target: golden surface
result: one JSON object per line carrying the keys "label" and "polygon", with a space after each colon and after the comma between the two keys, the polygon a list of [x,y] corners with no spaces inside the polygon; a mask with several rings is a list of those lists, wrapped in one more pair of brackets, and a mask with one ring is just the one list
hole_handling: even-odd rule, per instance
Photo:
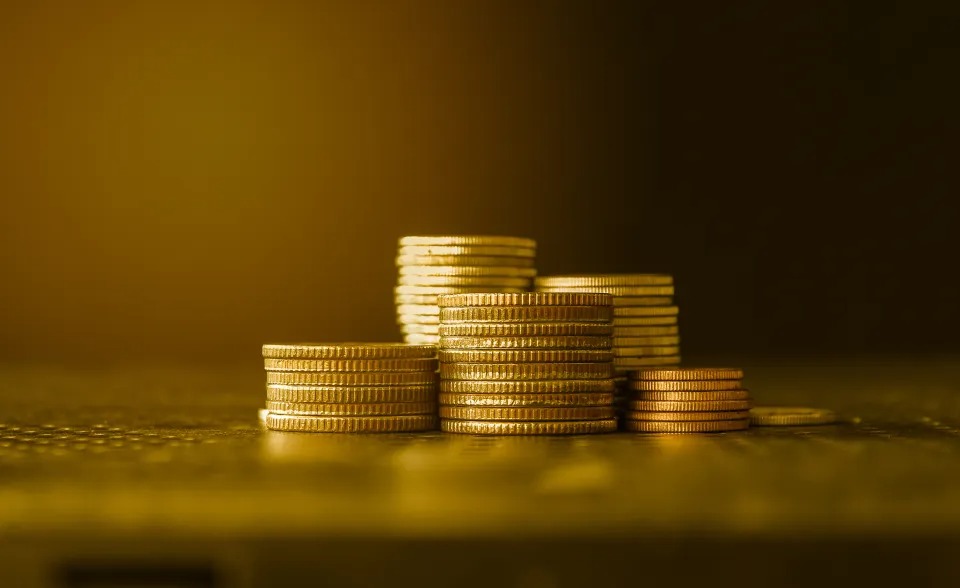
{"label": "golden surface", "polygon": [[836,422],[837,416],[833,411],[819,408],[762,406],[751,409],[750,416],[751,425],[760,426],[793,426],[830,424]]}
{"label": "golden surface", "polygon": [[507,306],[532,307],[549,306],[553,307],[578,306],[610,306],[614,303],[612,296],[601,293],[574,293],[562,292],[556,293],[534,292],[504,294],[489,292],[487,293],[459,294],[453,294],[442,297],[439,302],[441,307],[470,307]]}
{"label": "golden surface", "polygon": [[440,404],[458,406],[534,407],[604,406],[612,404],[614,399],[613,393],[606,392],[598,393],[573,393],[561,394],[551,393],[529,394],[480,394],[446,393],[440,394],[438,400]]}
{"label": "golden surface", "polygon": [[297,415],[282,415],[270,413],[266,416],[266,425],[269,429],[279,431],[321,433],[384,433],[422,431],[432,430],[436,428],[438,418],[434,415],[411,415],[368,417],[301,416]]}
{"label": "golden surface", "polygon": [[270,413],[312,416],[378,416],[435,414],[437,407],[437,402],[402,402],[380,403],[313,403],[273,401],[268,400],[265,407]]}
{"label": "golden surface", "polygon": [[672,391],[662,390],[647,390],[639,391],[634,387],[638,382],[630,381],[631,397],[638,400],[651,401],[688,402],[746,400],[750,398],[750,391],[739,388],[741,382],[730,380],[739,387],[735,389],[715,390],[702,390],[698,391],[688,390],[676,390]]}
{"label": "golden surface", "polygon": [[404,333],[403,337],[406,342],[417,344],[426,344],[437,345],[439,342],[439,335],[434,334],[414,333]]}
{"label": "golden surface", "polygon": [[488,277],[492,278],[505,277],[509,279],[522,278],[529,280],[536,275],[536,268],[525,268],[498,266],[434,265],[405,265],[397,267],[400,278],[433,277]]}
{"label": "golden surface", "polygon": [[486,394],[558,394],[581,393],[613,393],[616,389],[614,379],[576,379],[554,380],[507,380],[503,381],[489,380],[484,381],[470,380],[441,380],[439,386],[441,393]]}
{"label": "golden surface", "polygon": [[437,360],[431,356],[422,358],[372,359],[298,359],[264,358],[264,369],[268,371],[293,372],[399,372],[434,371],[437,366]]}
{"label": "golden surface", "polygon": [[396,312],[398,316],[409,315],[422,315],[439,317],[439,309],[435,302],[437,296],[404,295],[402,301],[400,296],[395,298],[396,308]]}
{"label": "golden surface", "polygon": [[445,323],[470,322],[490,322],[497,323],[520,322],[589,322],[610,323],[612,316],[611,307],[607,306],[485,306],[481,307],[440,307],[440,320]]}
{"label": "golden surface", "polygon": [[440,419],[503,421],[574,421],[612,419],[616,417],[615,410],[612,406],[577,406],[555,407],[512,407],[490,406],[446,406],[440,405],[439,410]]}
{"label": "golden surface", "polygon": [[548,380],[571,379],[605,379],[613,377],[613,366],[609,363],[582,363],[567,362],[559,363],[441,363],[439,372],[442,379],[473,380]]}
{"label": "golden surface", "polygon": [[431,346],[415,345],[400,343],[306,343],[284,344],[263,344],[262,353],[263,358],[314,359],[376,359],[431,358],[436,356],[436,349]]}
{"label": "golden surface", "polygon": [[665,335],[661,336],[649,336],[639,337],[641,336],[628,337],[622,336],[613,338],[613,345],[619,348],[624,348],[648,346],[657,346],[678,345],[680,341],[679,336],[673,335]]}
{"label": "golden surface", "polygon": [[541,276],[536,279],[535,286],[540,287],[585,287],[604,286],[608,287],[627,286],[640,286],[673,285],[673,276],[664,274],[569,274],[567,275]]}
{"label": "golden surface", "polygon": [[676,411],[671,412],[626,410],[623,417],[628,420],[641,421],[693,422],[702,421],[731,420],[736,420],[749,419],[749,410],[731,411],[710,411],[698,412]]}
{"label": "golden surface", "polygon": [[618,316],[613,318],[612,323],[615,328],[615,333],[620,333],[625,332],[624,329],[631,329],[639,327],[658,326],[677,326],[677,317],[675,314],[671,316]]}
{"label": "golden surface", "polygon": [[[425,314],[403,313],[397,315],[397,320],[401,327],[401,332],[413,332],[437,334],[440,321],[440,316],[436,314]],[[426,313],[430,311],[426,308],[416,309],[405,308],[404,310],[417,310],[418,313]],[[416,325],[422,325],[427,326],[430,328],[421,329]]]}
{"label": "golden surface", "polygon": [[677,422],[626,420],[623,423],[625,430],[633,432],[656,433],[700,433],[723,432],[748,429],[750,424],[749,418],[739,420],[722,420]]}
{"label": "golden surface", "polygon": [[610,350],[613,345],[613,339],[609,337],[597,336],[530,336],[526,337],[516,336],[505,337],[501,336],[481,337],[445,337],[440,338],[439,344],[441,348],[452,349],[601,349]]}
{"label": "golden surface", "polygon": [[664,326],[616,326],[618,321],[615,318],[614,327],[614,338],[639,338],[669,336],[678,336],[679,330],[676,324],[668,324]]}
{"label": "golden surface", "polygon": [[545,421],[511,422],[456,420],[450,420],[442,419],[440,426],[442,431],[452,433],[491,435],[562,435],[611,433],[617,430],[617,419],[578,421],[557,421],[553,422]]}
{"label": "golden surface", "polygon": [[489,245],[401,245],[398,251],[399,256],[494,256],[517,257],[535,257],[536,253],[535,249],[505,246]]}
{"label": "golden surface", "polygon": [[477,256],[446,256],[406,255],[398,255],[395,260],[397,266],[427,266],[431,265],[440,266],[462,265],[467,266],[492,266],[508,268],[534,268],[535,259],[528,257]]}
{"label": "golden surface", "polygon": [[631,380],[629,384],[631,389],[639,391],[712,391],[739,390],[742,386],[742,381],[738,379],[732,379],[728,380]]}
{"label": "golden surface", "polygon": [[610,350],[584,349],[445,349],[442,341],[438,353],[438,359],[442,362],[457,363],[505,363],[528,362],[611,362],[615,356]]}
{"label": "golden surface", "polygon": [[267,385],[267,400],[272,401],[296,403],[379,403],[420,402],[435,400],[437,395],[436,383],[428,385],[386,386],[296,386],[273,384]]}
{"label": "golden surface", "polygon": [[671,356],[676,356],[680,354],[680,347],[675,345],[671,346],[661,346],[636,346],[632,347],[624,346],[618,346],[614,348],[614,354],[618,357],[648,357]]}
{"label": "golden surface", "polygon": [[753,404],[748,400],[699,400],[675,401],[637,400],[628,401],[627,408],[632,411],[679,412],[705,412],[728,411],[742,411],[749,410]]}
{"label": "golden surface", "polygon": [[[613,296],[617,299],[627,301],[633,298],[654,296],[671,297],[676,293],[673,285],[626,286],[595,286],[577,287],[561,286],[557,287],[551,286],[540,286],[536,286],[538,292],[601,292],[609,294]],[[626,305],[630,302],[622,302]]]}
{"label": "golden surface", "polygon": [[540,323],[518,322],[500,324],[491,322],[468,322],[439,325],[439,334],[443,337],[514,337],[569,336],[610,336],[613,332],[613,327],[605,322],[581,322],[558,321],[547,323]]}
{"label": "golden surface", "polygon": [[529,278],[515,278],[499,276],[472,276],[452,275],[448,276],[440,275],[399,275],[397,283],[401,286],[445,286],[511,288],[528,288],[530,283]]}
{"label": "golden surface", "polygon": [[429,235],[427,236],[405,236],[400,238],[398,243],[400,247],[415,246],[491,246],[514,247],[536,249],[536,241],[529,238],[509,236],[487,235]]}
{"label": "golden surface", "polygon": [[266,373],[267,384],[310,385],[357,386],[414,385],[425,384],[433,384],[436,380],[436,374],[431,371],[385,372],[271,372]]}
{"label": "golden surface", "polygon": [[[439,302],[439,295],[447,294],[447,295],[463,293],[489,293],[494,290],[491,286],[478,285],[468,286],[459,285],[453,286],[399,285],[394,288],[394,293],[398,295],[430,295],[437,296]],[[511,287],[495,288],[497,292],[503,291],[508,292],[523,293],[526,287],[522,286],[516,287]]]}
{"label": "golden surface", "polygon": [[631,380],[648,381],[659,381],[663,380],[670,381],[709,380],[741,380],[744,376],[743,370],[736,368],[676,368],[674,369],[642,369],[630,374]]}

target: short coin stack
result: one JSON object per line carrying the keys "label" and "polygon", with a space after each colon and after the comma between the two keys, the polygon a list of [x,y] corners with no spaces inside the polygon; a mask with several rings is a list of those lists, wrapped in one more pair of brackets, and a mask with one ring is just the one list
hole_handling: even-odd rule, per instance
{"label": "short coin stack", "polygon": [[396,260],[399,275],[394,297],[398,321],[406,343],[436,344],[438,340],[439,310],[436,298],[441,294],[476,292],[523,292],[529,290],[536,271],[534,266],[536,242],[525,237],[451,235],[447,236],[409,236],[399,239],[399,251]]}
{"label": "short coin stack", "polygon": [[324,344],[305,343],[301,344],[266,344],[262,350],[267,378],[267,399],[265,423],[268,429],[285,431],[334,433],[339,432],[363,433],[435,430],[437,402],[436,348],[431,345],[413,345],[398,343],[358,343]]}
{"label": "short coin stack", "polygon": [[440,296],[440,347],[439,352],[441,384],[440,404],[441,430],[454,433],[533,435],[601,433],[616,431],[617,426],[613,404],[614,385],[611,346],[612,297],[601,293],[470,293]]}
{"label": "short coin stack", "polygon": [[705,368],[667,369],[653,368],[629,372],[629,385],[631,392],[624,423],[626,430],[638,432],[683,433],[699,433],[743,430],[749,428],[751,402],[749,393],[742,385],[743,371],[735,368]]}

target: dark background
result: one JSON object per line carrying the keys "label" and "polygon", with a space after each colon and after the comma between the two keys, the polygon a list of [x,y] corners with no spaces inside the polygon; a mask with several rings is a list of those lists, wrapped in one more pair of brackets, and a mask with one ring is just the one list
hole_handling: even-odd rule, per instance
{"label": "dark background", "polygon": [[392,303],[396,238],[421,233],[496,233],[535,237],[541,274],[578,271],[669,272],[676,274],[686,357],[730,353],[782,355],[945,352],[960,349],[956,253],[960,248],[958,230],[958,32],[955,3],[894,3],[448,2],[53,2],[5,3],[0,23],[0,357],[12,360],[248,360],[266,340],[397,340]]}

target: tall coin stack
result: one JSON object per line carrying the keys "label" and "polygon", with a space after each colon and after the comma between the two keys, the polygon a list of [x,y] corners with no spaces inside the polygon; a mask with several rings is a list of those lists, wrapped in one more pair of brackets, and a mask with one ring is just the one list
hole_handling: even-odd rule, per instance
{"label": "tall coin stack", "polygon": [[398,270],[398,282],[394,296],[398,321],[406,343],[437,345],[439,320],[438,295],[445,294],[479,292],[523,292],[531,289],[532,279],[536,272],[534,265],[536,242],[532,239],[504,236],[487,236],[452,235],[448,236],[409,236],[400,238],[397,262]]}
{"label": "tall coin stack", "polygon": [[351,433],[402,432],[434,430],[437,423],[437,364],[435,346],[394,343],[362,343],[320,344],[307,343],[303,344],[266,344],[262,351],[267,380],[266,427],[273,430],[302,432]]}
{"label": "tall coin stack", "polygon": [[749,393],[742,385],[743,371],[735,368],[713,368],[661,369],[654,368],[629,372],[631,396],[625,415],[624,427],[629,431],[671,433],[699,433],[743,430],[749,428],[751,401]]}
{"label": "tall coin stack", "polygon": [[441,430],[454,433],[534,435],[600,433],[616,431],[617,425],[613,406],[614,388],[611,340],[612,296],[600,293],[469,293],[440,296],[439,352],[441,384],[440,406]]}

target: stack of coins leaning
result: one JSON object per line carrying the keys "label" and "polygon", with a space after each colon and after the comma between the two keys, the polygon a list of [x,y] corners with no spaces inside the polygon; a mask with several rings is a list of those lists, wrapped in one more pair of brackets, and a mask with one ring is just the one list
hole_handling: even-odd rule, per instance
{"label": "stack of coins leaning", "polygon": [[613,432],[617,426],[613,405],[614,389],[611,339],[612,297],[601,293],[469,293],[440,296],[439,352],[441,385],[440,404],[441,430],[455,433],[534,435],[598,433]]}
{"label": "stack of coins leaning", "polygon": [[301,344],[265,344],[262,351],[267,379],[266,427],[274,430],[303,432],[354,433],[400,432],[434,430],[437,423],[437,364],[435,346],[397,343],[358,343],[324,344],[305,343]]}
{"label": "stack of coins leaning", "polygon": [[633,371],[629,373],[631,396],[625,415],[624,426],[628,431],[670,433],[699,433],[743,430],[749,428],[751,401],[749,393],[742,385],[743,371],[735,368],[678,368],[670,369],[652,368]]}
{"label": "stack of coins leaning", "polygon": [[396,259],[399,275],[394,297],[398,322],[406,342],[418,344],[438,344],[439,309],[436,298],[442,294],[474,292],[522,292],[530,290],[536,270],[534,266],[536,242],[526,237],[451,235],[447,236],[407,236],[399,239],[399,253]]}

